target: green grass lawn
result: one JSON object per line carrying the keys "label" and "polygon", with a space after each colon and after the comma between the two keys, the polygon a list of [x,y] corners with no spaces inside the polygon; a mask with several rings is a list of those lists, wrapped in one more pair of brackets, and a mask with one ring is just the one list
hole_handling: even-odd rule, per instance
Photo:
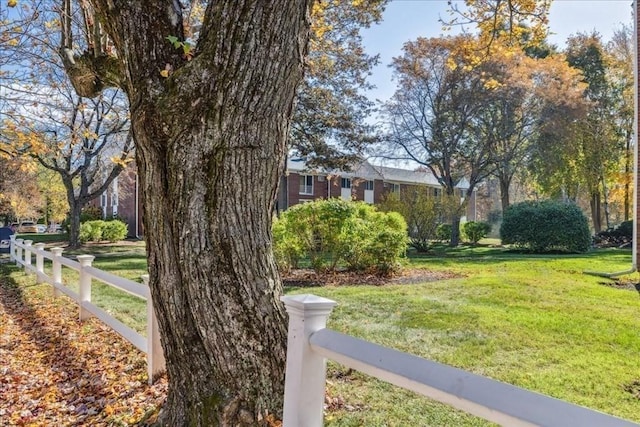
{"label": "green grass lawn", "polygon": [[[290,290],[291,293],[312,293],[336,300],[339,304],[330,318],[329,327],[351,335],[605,412],[640,422],[640,399],[624,389],[640,379],[640,296],[637,291],[617,289],[599,284],[608,280],[583,274],[582,270],[619,271],[628,268],[631,262],[630,251],[609,250],[597,251],[585,255],[537,256],[509,253],[501,249],[468,247],[449,251],[443,256],[413,257],[410,262],[411,267],[457,272],[461,277],[417,285],[334,287]],[[329,414],[327,425],[337,426],[470,425],[487,425],[483,421],[461,415],[379,381],[365,380],[365,376],[331,364],[329,379],[331,393],[344,398],[346,408]],[[638,281],[637,274],[629,278]]]}
{"label": "green grass lawn", "polygon": [[[640,382],[640,294],[634,289],[620,289],[609,286],[610,280],[583,274],[584,270],[611,272],[625,270],[631,266],[631,252],[623,250],[600,250],[582,255],[527,255],[484,246],[453,249],[439,247],[435,255],[409,257],[408,267],[456,273],[454,278],[414,285],[322,287],[287,289],[287,293],[312,293],[336,300],[338,305],[329,319],[329,328],[374,342],[638,422],[640,417]],[[331,402],[326,418],[326,426],[480,426],[488,423],[337,365],[329,363],[328,391]],[[144,301],[132,302],[132,296],[113,294],[95,286],[93,299],[116,313],[138,330],[144,330]],[[144,271],[144,256],[129,247],[113,256],[99,254],[93,265],[136,280]],[[11,274],[21,285],[34,282],[16,269]],[[629,281],[640,282],[638,273],[626,277]]]}

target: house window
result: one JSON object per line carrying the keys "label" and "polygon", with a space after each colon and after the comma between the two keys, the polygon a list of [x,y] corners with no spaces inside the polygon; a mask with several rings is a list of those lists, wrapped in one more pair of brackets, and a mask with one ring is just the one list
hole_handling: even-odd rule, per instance
{"label": "house window", "polygon": [[399,193],[400,191],[400,184],[390,184],[390,188],[391,192],[395,193]]}
{"label": "house window", "polygon": [[350,189],[351,187],[351,179],[349,178],[341,178],[341,188],[346,189]]}
{"label": "house window", "polygon": [[101,194],[100,202],[100,206],[102,207],[106,207],[107,205],[107,193],[105,192]]}
{"label": "house window", "polygon": [[300,181],[299,194],[313,195],[313,176],[311,175],[301,175],[300,177]]}
{"label": "house window", "polygon": [[366,181],[365,184],[365,190],[374,190],[374,181]]}
{"label": "house window", "polygon": [[434,193],[434,197],[436,197],[440,196],[440,190],[436,188],[434,188],[433,191]]}

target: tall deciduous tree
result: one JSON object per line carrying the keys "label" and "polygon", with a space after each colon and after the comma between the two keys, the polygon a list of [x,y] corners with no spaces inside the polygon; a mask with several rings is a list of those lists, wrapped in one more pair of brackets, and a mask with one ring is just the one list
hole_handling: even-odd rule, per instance
{"label": "tall deciduous tree", "polygon": [[43,199],[37,185],[37,180],[35,164],[27,159],[12,157],[0,154],[0,215],[4,216],[4,222],[7,223],[12,220],[37,219],[40,215],[40,210],[42,206]]}
{"label": "tall deciduous tree", "polygon": [[[8,71],[1,76],[0,85],[7,107],[3,112],[8,125],[3,134],[9,139],[12,155],[31,155],[44,167],[58,173],[65,187],[69,208],[70,230],[69,237],[71,247],[79,246],[79,227],[80,213],[83,207],[102,193],[123,169],[124,163],[132,154],[133,144],[129,131],[127,103],[122,92],[110,88],[94,99],[83,99],[76,94],[66,74],[63,64],[68,58],[61,58],[58,53],[61,40],[59,13],[55,11],[58,2],[48,1],[37,4],[22,4],[16,13],[20,19],[3,21],[4,29],[19,42],[10,43],[2,50],[13,58],[7,62]],[[69,31],[73,25],[78,30],[84,27],[83,20],[69,20]]]}
{"label": "tall deciduous tree", "polygon": [[[265,424],[270,415],[281,412],[285,358],[286,331],[284,310],[278,299],[282,291],[271,249],[271,219],[278,179],[283,170],[295,90],[301,78],[309,30],[308,14],[311,1],[226,0],[208,2],[196,42],[186,40],[184,17],[180,3],[161,1],[90,0],[81,2],[88,18],[99,17],[92,24],[92,41],[84,52],[74,51],[74,39],[66,24],[62,48],[68,72],[79,94],[96,97],[106,86],[117,84],[128,94],[144,207],[144,221],[151,289],[169,376],[169,394],[159,422],[164,425],[245,426]],[[109,36],[110,44],[98,43],[100,28]],[[66,6],[62,13],[63,22],[74,11]],[[98,45],[111,47],[117,55],[109,55],[108,49],[97,49]]]}
{"label": "tall deciduous tree", "polygon": [[614,32],[613,36],[607,47],[607,52],[610,57],[609,78],[613,86],[614,102],[616,113],[612,118],[615,125],[615,134],[621,141],[623,148],[623,155],[615,179],[616,187],[612,188],[610,199],[621,199],[622,211],[622,219],[626,221],[631,218],[632,198],[633,163],[634,84],[634,74],[633,67],[634,53],[633,30],[631,26],[625,25]]}
{"label": "tall deciduous tree", "polygon": [[570,37],[567,42],[567,60],[570,65],[582,71],[587,88],[584,93],[586,98],[591,104],[586,116],[576,129],[575,135],[578,152],[577,165],[583,182],[589,195],[592,223],[595,231],[599,232],[603,227],[603,220],[608,220],[606,208],[603,212],[603,204],[606,204],[606,178],[614,164],[619,151],[620,144],[615,135],[614,121],[610,118],[614,115],[613,86],[609,80],[608,72],[609,64],[600,36],[596,33],[591,34],[580,34]]}
{"label": "tall deciduous tree", "polygon": [[[467,202],[478,183],[493,171],[493,152],[492,141],[476,133],[473,123],[478,117],[488,93],[494,91],[491,79],[484,76],[479,66],[482,60],[475,40],[469,37],[458,36],[445,38],[419,39],[404,44],[404,56],[395,58],[392,65],[398,80],[398,87],[392,99],[387,103],[386,108],[390,132],[389,137],[390,158],[415,162],[429,169],[443,187],[447,197],[462,196],[463,201],[453,214],[451,220],[453,230],[451,244],[455,246],[459,241],[459,222]],[[464,178],[468,180],[468,186],[464,194],[458,195],[457,184]]]}
{"label": "tall deciduous tree", "polygon": [[499,180],[502,208],[503,213],[510,204],[510,187],[516,174],[523,171],[523,165],[529,164],[538,134],[555,130],[558,121],[576,120],[584,110],[585,106],[582,97],[584,86],[581,82],[581,74],[569,66],[561,55],[551,55],[544,58],[532,58],[517,46],[500,46],[499,41],[495,41],[493,50],[483,61],[482,70],[494,80],[495,89],[490,92],[476,122],[479,134],[484,138],[491,139],[494,147],[495,163],[494,175]]}
{"label": "tall deciduous tree", "polygon": [[59,224],[66,219],[69,211],[69,205],[67,199],[67,192],[62,181],[61,175],[43,167],[39,167],[37,174],[37,181],[39,189],[44,199],[43,216],[46,224]]}
{"label": "tall deciduous tree", "polygon": [[[61,83],[60,88],[68,89],[63,102],[51,102],[52,108],[42,108],[43,120],[37,127],[42,129],[44,149],[31,154],[42,166],[58,174],[64,186],[69,207],[69,245],[76,248],[79,244],[80,215],[83,208],[92,200],[100,196],[118,176],[131,158],[134,146],[126,110],[123,106],[119,91],[106,91],[100,94],[94,99],[84,99],[74,95],[70,86]],[[61,119],[60,123],[55,122],[56,116]]]}

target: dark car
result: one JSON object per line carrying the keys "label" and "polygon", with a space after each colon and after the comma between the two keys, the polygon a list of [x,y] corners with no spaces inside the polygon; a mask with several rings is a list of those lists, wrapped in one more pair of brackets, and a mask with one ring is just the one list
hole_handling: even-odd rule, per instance
{"label": "dark car", "polygon": [[4,227],[0,228],[0,253],[10,253],[10,236],[14,234],[14,231],[9,227]]}

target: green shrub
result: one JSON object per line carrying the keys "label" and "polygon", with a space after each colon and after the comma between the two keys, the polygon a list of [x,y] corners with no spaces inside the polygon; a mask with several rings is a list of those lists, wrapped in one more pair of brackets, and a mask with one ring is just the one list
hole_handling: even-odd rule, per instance
{"label": "green shrub", "polygon": [[492,228],[491,224],[484,222],[469,221],[464,223],[462,227],[463,234],[464,234],[467,240],[473,244],[477,244],[479,240],[483,239],[485,237],[490,233]]}
{"label": "green shrub", "polygon": [[110,242],[115,242],[123,240],[126,238],[128,232],[128,228],[127,224],[119,220],[112,220],[104,223],[102,230],[102,239],[106,240]]}
{"label": "green shrub", "polygon": [[378,273],[387,274],[397,269],[399,259],[406,250],[407,242],[407,226],[403,216],[396,212],[382,213],[371,206],[363,203],[355,203],[356,209],[353,216],[349,217],[346,222],[347,229],[345,235],[347,242],[354,243],[348,246],[344,254],[344,260],[350,270],[360,271],[365,270],[372,270]]}
{"label": "green shrub", "polygon": [[519,247],[528,249],[534,252],[560,251],[565,252],[584,252],[588,250],[591,244],[591,238],[587,219],[581,210],[574,204],[563,203],[552,201],[529,201],[512,205],[505,211],[500,232],[503,244],[513,244]]}
{"label": "green shrub", "polygon": [[334,198],[296,205],[287,210],[273,224],[274,253],[279,267],[284,270],[296,267],[302,258],[307,257],[315,271],[333,271],[341,265],[353,270],[368,270],[386,274],[398,266],[399,257],[405,252],[407,242],[406,223],[400,214],[378,212],[373,206],[360,202],[352,202]]}
{"label": "green shrub", "polygon": [[287,272],[294,268],[298,268],[299,261],[306,255],[302,243],[302,239],[299,239],[289,222],[288,216],[284,214],[274,220],[272,229],[273,237],[273,248],[276,262],[280,271]]}
{"label": "green shrub", "polygon": [[81,243],[85,243],[88,241],[98,242],[102,240],[103,236],[103,229],[106,221],[100,220],[94,220],[92,221],[87,221],[80,224],[80,228],[79,239]]}
{"label": "green shrub", "polygon": [[450,241],[452,236],[452,225],[450,224],[442,223],[444,224],[439,224],[436,230],[436,236],[437,240],[444,242]]}

